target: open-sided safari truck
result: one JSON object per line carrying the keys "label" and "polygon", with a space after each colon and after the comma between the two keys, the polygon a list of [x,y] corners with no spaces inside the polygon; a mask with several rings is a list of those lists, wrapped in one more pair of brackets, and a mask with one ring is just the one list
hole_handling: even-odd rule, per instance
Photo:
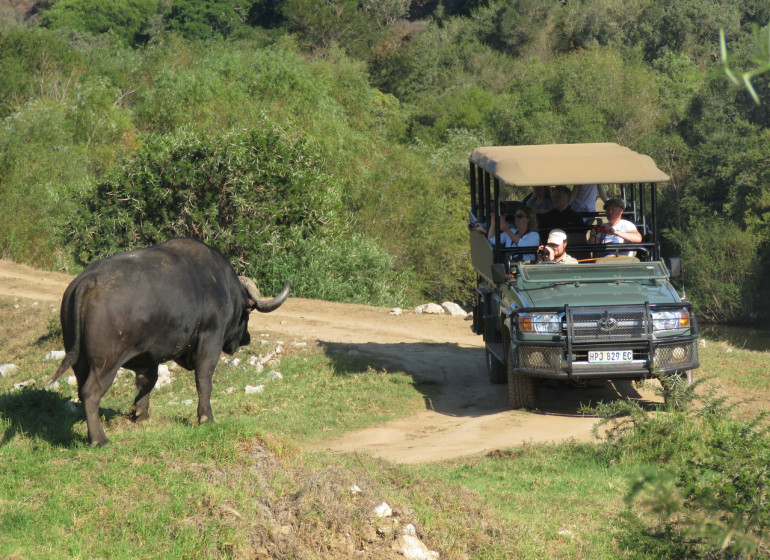
{"label": "open-sided safari truck", "polygon": [[[488,372],[491,383],[507,383],[512,408],[534,408],[537,404],[537,389],[540,379],[552,379],[582,383],[590,379],[637,380],[677,375],[689,377],[698,365],[697,324],[691,303],[682,300],[670,282],[669,268],[661,261],[656,219],[657,184],[670,180],[649,157],[613,143],[487,147],[476,149],[470,157],[471,224],[499,223],[501,207],[520,200],[535,186],[601,184],[627,202],[623,218],[634,223],[643,237],[640,243],[589,245],[587,231],[594,219],[598,223],[604,212],[582,213],[587,227],[568,232],[567,253],[581,261],[576,264],[522,262],[523,257],[536,251],[532,248],[504,247],[497,227],[494,247],[483,232],[470,228],[472,262],[477,274],[477,290],[473,313],[473,331],[484,336]],[[542,232],[541,244],[545,244],[547,232]]]}

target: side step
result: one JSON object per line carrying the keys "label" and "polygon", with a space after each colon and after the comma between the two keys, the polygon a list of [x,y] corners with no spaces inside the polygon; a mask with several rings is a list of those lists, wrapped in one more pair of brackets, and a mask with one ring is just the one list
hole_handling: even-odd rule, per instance
{"label": "side step", "polygon": [[505,350],[504,346],[500,341],[495,343],[486,343],[486,347],[487,351],[491,354],[501,363],[505,364]]}

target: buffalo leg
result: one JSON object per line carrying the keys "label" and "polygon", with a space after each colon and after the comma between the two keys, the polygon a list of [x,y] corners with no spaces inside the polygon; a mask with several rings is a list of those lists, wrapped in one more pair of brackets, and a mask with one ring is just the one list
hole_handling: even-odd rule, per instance
{"label": "buffalo leg", "polygon": [[79,395],[84,407],[90,443],[93,445],[103,445],[108,442],[101,425],[99,414],[99,405],[101,399],[114,381],[119,366],[115,365],[108,369],[99,369],[91,368],[88,377],[83,385],[79,389]]}
{"label": "buffalo leg", "polygon": [[129,411],[134,422],[141,422],[149,419],[149,394],[156,384],[158,377],[158,365],[143,369],[136,369],[136,385],[138,392],[133,405]]}
{"label": "buffalo leg", "polygon": [[212,391],[212,383],[214,370],[216,366],[221,352],[217,347],[216,352],[212,351],[204,354],[197,360],[195,367],[195,372],[196,386],[199,400],[197,412],[199,424],[209,421],[213,421],[213,413],[210,402],[210,398]]}

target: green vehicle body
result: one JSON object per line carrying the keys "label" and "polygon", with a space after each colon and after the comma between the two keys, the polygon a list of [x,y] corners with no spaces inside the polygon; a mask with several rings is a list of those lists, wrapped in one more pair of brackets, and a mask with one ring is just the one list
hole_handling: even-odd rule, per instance
{"label": "green vehicle body", "polygon": [[[697,323],[692,305],[681,298],[671,283],[669,269],[661,259],[656,230],[656,185],[669,179],[646,157],[614,144],[568,145],[481,148],[471,155],[471,223],[496,221],[506,188],[512,187],[599,183],[618,185],[629,206],[623,217],[634,222],[643,236],[641,244],[603,245],[600,252],[577,233],[568,231],[567,252],[585,263],[567,264],[522,262],[523,254],[533,254],[533,248],[502,248],[499,239],[493,248],[483,233],[470,230],[471,259],[477,275],[476,299],[473,311],[473,330],[484,337],[488,375],[492,383],[507,383],[512,408],[533,408],[537,406],[537,387],[542,378],[582,383],[592,379],[638,380],[679,375],[692,379],[692,370],[699,367]],[[614,158],[619,171],[607,173],[605,160]],[[538,159],[539,172],[529,165],[528,158]],[[635,257],[621,256],[621,251],[635,250]],[[588,221],[603,213],[583,214]],[[580,166],[570,157],[576,153]],[[614,252],[619,256],[596,256]]]}

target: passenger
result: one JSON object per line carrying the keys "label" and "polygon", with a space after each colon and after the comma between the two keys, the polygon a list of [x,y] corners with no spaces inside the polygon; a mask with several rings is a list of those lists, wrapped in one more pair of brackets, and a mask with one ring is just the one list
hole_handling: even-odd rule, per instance
{"label": "passenger", "polygon": [[[500,210],[499,219],[501,234],[501,243],[504,248],[507,248],[513,246],[513,241],[510,235],[509,236],[510,228],[507,218],[510,211],[509,208],[512,204],[504,201],[500,203]],[[496,230],[494,222],[487,229],[480,223],[473,224],[473,230],[484,233],[487,237],[489,242],[493,247],[496,242]]]}
{"label": "passenger", "polygon": [[[624,201],[618,198],[611,198],[604,203],[605,211],[607,218],[607,223],[594,227],[589,234],[589,243],[607,244],[608,243],[640,243],[642,240],[642,236],[633,223],[622,218],[622,213],[625,209],[625,205]],[[624,255],[633,256],[633,251],[619,253],[617,254]],[[611,256],[617,253],[606,253],[603,256]]]}
{"label": "passenger", "polygon": [[609,198],[602,185],[594,184],[588,184],[586,185],[575,185],[571,193],[570,203],[570,207],[577,212],[596,212],[596,204],[597,196],[601,198],[603,202],[607,202]]}
{"label": "passenger", "polygon": [[552,189],[552,195],[553,205],[552,209],[545,213],[540,218],[541,237],[545,233],[557,228],[571,232],[576,232],[584,234],[587,228],[583,221],[582,217],[569,206],[570,202],[571,192],[569,188],[565,186],[557,186]]}
{"label": "passenger", "polygon": [[566,233],[560,229],[554,229],[549,234],[546,245],[538,247],[536,263],[551,262],[562,264],[578,264],[577,260],[566,253],[567,239]]}
{"label": "passenger", "polygon": [[[514,218],[515,228],[512,232],[510,229],[506,232],[512,241],[512,246],[521,247],[537,247],[540,242],[540,238],[537,228],[537,218],[533,209],[527,206],[521,206],[515,211]],[[526,254],[521,257],[522,260],[535,260],[535,254]]]}
{"label": "passenger", "polygon": [[551,198],[551,189],[547,186],[536,186],[532,188],[532,194],[526,201],[526,205],[534,210],[536,214],[543,214],[552,208],[553,202]]}

